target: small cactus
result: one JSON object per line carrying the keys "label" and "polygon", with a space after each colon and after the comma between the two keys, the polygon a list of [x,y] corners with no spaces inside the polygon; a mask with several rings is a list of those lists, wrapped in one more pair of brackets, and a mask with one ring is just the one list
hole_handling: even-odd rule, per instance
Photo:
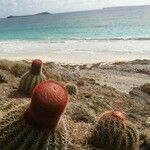
{"label": "small cactus", "polygon": [[78,93],[78,89],[76,85],[71,83],[67,83],[69,84],[66,84],[66,88],[69,94],[72,95],[77,95]]}
{"label": "small cactus", "polygon": [[20,90],[25,92],[27,94],[31,94],[36,85],[37,85],[42,82],[46,80],[46,78],[44,74],[42,72],[42,61],[37,59],[33,61],[31,67],[30,71],[24,74],[21,79],[19,87]]}
{"label": "small cactus", "polygon": [[17,150],[33,150],[31,149],[40,150],[67,150],[67,144],[68,146],[67,137],[67,128],[66,130],[64,119],[60,118],[66,107],[68,101],[68,97],[67,90],[61,85],[56,82],[52,81],[46,81],[36,86],[32,94],[32,99],[30,104],[26,101],[23,102],[15,101],[14,104],[15,107],[11,107],[12,105],[12,101],[7,108],[7,112],[5,112],[0,121],[0,150],[10,150],[12,149]]}
{"label": "small cactus", "polygon": [[139,146],[139,136],[137,131],[134,125],[126,120],[125,114],[120,111],[116,110],[112,110],[112,111],[105,112],[100,118],[98,123],[90,140],[91,144],[98,148],[102,148],[104,150],[138,150]]}

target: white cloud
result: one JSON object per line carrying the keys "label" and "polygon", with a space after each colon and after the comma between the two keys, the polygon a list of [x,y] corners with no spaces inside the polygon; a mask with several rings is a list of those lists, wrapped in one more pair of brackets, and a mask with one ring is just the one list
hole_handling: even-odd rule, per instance
{"label": "white cloud", "polygon": [[3,6],[4,6],[8,7],[13,6],[11,7],[16,6],[19,4],[17,4],[17,0],[2,0],[0,4]]}

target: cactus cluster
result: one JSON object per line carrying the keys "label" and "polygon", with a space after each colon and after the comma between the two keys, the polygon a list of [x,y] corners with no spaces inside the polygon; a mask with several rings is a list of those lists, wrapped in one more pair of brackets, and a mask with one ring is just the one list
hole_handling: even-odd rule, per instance
{"label": "cactus cluster", "polygon": [[31,103],[27,102],[14,102],[14,107],[11,107],[13,102],[6,107],[7,112],[4,115],[0,121],[0,150],[11,150],[13,149],[18,150],[34,150],[32,149],[40,150],[67,150],[67,143],[68,145],[67,136],[67,128],[66,130],[64,119],[60,118],[66,107],[68,101],[68,97],[66,89],[61,85],[53,81],[46,81],[36,86],[32,94],[32,98]]}
{"label": "cactus cluster", "polygon": [[77,95],[78,93],[78,89],[76,85],[72,83],[67,83],[66,86],[66,88],[69,94],[72,95]]}
{"label": "cactus cluster", "polygon": [[46,78],[44,74],[42,72],[42,65],[43,65],[41,60],[40,60],[37,59],[33,61],[31,67],[30,71],[24,74],[21,79],[19,87],[19,89],[27,94],[31,94],[36,85],[37,85],[42,82],[46,80]]}
{"label": "cactus cluster", "polygon": [[139,138],[138,131],[134,125],[128,121],[126,119],[125,114],[120,111],[116,110],[112,110],[112,111],[105,112],[100,118],[95,128],[91,138],[90,139],[91,144],[98,148],[102,148],[104,150],[138,150],[139,142],[138,144]]}

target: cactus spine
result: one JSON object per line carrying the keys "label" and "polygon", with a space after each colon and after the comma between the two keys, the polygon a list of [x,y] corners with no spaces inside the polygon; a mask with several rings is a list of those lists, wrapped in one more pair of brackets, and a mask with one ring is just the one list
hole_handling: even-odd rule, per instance
{"label": "cactus spine", "polygon": [[133,124],[127,121],[125,115],[121,112],[117,110],[113,110],[113,111],[106,112],[101,116],[92,136],[90,140],[93,145],[98,148],[102,148],[104,150],[138,150],[139,143],[138,145],[139,137],[138,132]]}
{"label": "cactus spine", "polygon": [[67,83],[66,86],[66,88],[69,94],[72,95],[77,95],[78,91],[78,89],[76,85],[71,83]]}
{"label": "cactus spine", "polygon": [[32,97],[31,103],[27,102],[22,103],[18,102],[18,105],[15,100],[16,107],[10,107],[6,107],[7,111],[4,115],[0,121],[0,150],[9,150],[13,149],[18,150],[34,150],[32,149],[41,150],[67,150],[67,131],[65,125],[64,119],[60,119],[60,118],[66,107],[68,100],[68,95],[66,89],[61,85],[53,81],[46,81],[36,86],[33,92]]}
{"label": "cactus spine", "polygon": [[31,67],[30,71],[24,74],[21,79],[19,87],[20,90],[23,91],[27,94],[31,94],[36,85],[37,85],[42,82],[46,80],[46,78],[44,74],[42,72],[42,65],[43,65],[41,60],[40,60],[37,59],[33,61]]}

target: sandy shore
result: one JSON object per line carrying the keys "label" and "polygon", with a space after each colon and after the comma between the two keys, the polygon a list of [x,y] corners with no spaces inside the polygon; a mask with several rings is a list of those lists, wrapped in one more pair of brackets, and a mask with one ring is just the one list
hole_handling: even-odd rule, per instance
{"label": "sandy shore", "polygon": [[78,64],[106,62],[125,61],[129,61],[137,59],[150,59],[150,40],[61,40],[56,41],[46,40],[36,41],[16,40],[8,41],[0,41],[0,59],[20,60],[29,59],[39,58],[46,61],[51,61],[65,63]]}
{"label": "sandy shore", "polygon": [[[68,126],[72,129],[69,133],[71,138],[74,138],[70,149],[75,150],[79,149],[82,150],[95,150],[87,145],[85,145],[85,141],[90,133],[89,133],[102,112],[115,108],[120,109],[126,112],[128,118],[136,125],[140,132],[145,129],[150,130],[150,96],[146,94],[141,91],[135,92],[133,90],[134,87],[138,87],[146,83],[150,83],[150,60],[136,60],[132,61],[125,62],[106,63],[102,62],[93,64],[84,64],[80,65],[74,64],[75,65],[50,62],[44,64],[43,72],[45,73],[48,79],[53,79],[64,84],[71,82],[77,84],[78,90],[78,95],[70,96],[70,101],[66,111],[65,116],[68,120]],[[29,69],[30,65],[30,61],[16,61],[0,60],[0,72],[4,72],[6,79],[6,83],[0,83],[0,109],[7,101],[18,100],[29,100],[31,99],[17,92],[18,87],[21,75]],[[143,148],[141,144],[141,150],[148,150]],[[14,65],[19,64],[17,67]],[[82,85],[78,84],[82,82]]]}

